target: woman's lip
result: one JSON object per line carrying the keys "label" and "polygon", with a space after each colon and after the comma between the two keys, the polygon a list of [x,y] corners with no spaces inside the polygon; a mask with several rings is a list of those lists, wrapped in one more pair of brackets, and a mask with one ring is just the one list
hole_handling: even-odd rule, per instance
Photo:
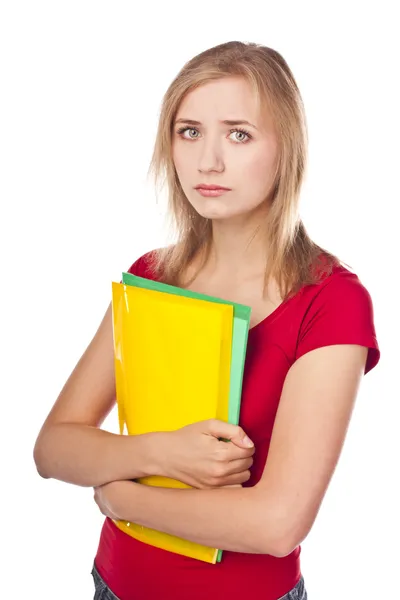
{"label": "woman's lip", "polygon": [[223,186],[208,185],[210,186],[204,185],[200,185],[195,187],[197,188],[195,189],[200,189],[217,190],[222,189],[228,191],[231,189]]}
{"label": "woman's lip", "polygon": [[229,191],[231,190],[229,190],[221,188],[216,189],[196,188],[195,189],[203,196],[208,197],[212,197],[219,196]]}

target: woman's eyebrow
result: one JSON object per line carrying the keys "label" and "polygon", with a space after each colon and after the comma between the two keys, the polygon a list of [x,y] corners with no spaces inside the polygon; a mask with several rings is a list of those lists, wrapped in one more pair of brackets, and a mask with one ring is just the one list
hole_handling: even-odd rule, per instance
{"label": "woman's eyebrow", "polygon": [[[249,125],[255,129],[257,129],[257,127],[248,121],[243,119],[238,119],[240,120],[224,120],[220,121],[221,124],[232,125],[230,126],[243,125]],[[202,125],[202,123],[198,121],[192,119],[180,118],[175,121],[175,123],[180,123],[180,122],[189,124],[194,125]]]}

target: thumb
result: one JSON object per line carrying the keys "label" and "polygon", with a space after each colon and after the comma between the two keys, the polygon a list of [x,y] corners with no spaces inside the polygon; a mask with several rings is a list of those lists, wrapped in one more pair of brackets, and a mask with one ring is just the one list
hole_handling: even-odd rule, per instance
{"label": "thumb", "polygon": [[251,448],[255,445],[249,438],[241,427],[227,423],[223,421],[213,419],[209,421],[210,427],[209,433],[215,437],[222,439],[226,441],[230,441],[239,447],[244,448]]}

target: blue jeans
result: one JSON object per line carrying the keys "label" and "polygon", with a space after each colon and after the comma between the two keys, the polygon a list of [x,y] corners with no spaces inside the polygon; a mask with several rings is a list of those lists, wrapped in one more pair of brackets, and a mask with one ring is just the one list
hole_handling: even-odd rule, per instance
{"label": "blue jeans", "polygon": [[[94,564],[91,573],[93,577],[95,588],[95,594],[93,600],[119,600],[117,596],[110,590],[96,569]],[[307,600],[307,594],[304,583],[304,579],[302,576],[297,585],[289,592],[277,600]]]}
{"label": "blue jeans", "polygon": [[93,600],[119,600],[117,596],[110,590],[98,572],[94,564],[91,573],[93,577],[95,589],[95,592]]}

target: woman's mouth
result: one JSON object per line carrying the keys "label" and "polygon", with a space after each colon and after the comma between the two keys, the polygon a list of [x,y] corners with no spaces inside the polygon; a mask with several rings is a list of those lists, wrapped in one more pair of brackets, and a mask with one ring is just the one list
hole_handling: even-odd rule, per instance
{"label": "woman's mouth", "polygon": [[202,196],[206,196],[210,197],[214,196],[218,196],[229,191],[232,191],[228,188],[222,187],[223,186],[214,185],[200,184],[195,188]]}
{"label": "woman's mouth", "polygon": [[230,191],[230,190],[225,189],[221,188],[214,189],[200,188],[196,188],[196,191],[200,193],[202,196],[209,197],[219,196]]}

